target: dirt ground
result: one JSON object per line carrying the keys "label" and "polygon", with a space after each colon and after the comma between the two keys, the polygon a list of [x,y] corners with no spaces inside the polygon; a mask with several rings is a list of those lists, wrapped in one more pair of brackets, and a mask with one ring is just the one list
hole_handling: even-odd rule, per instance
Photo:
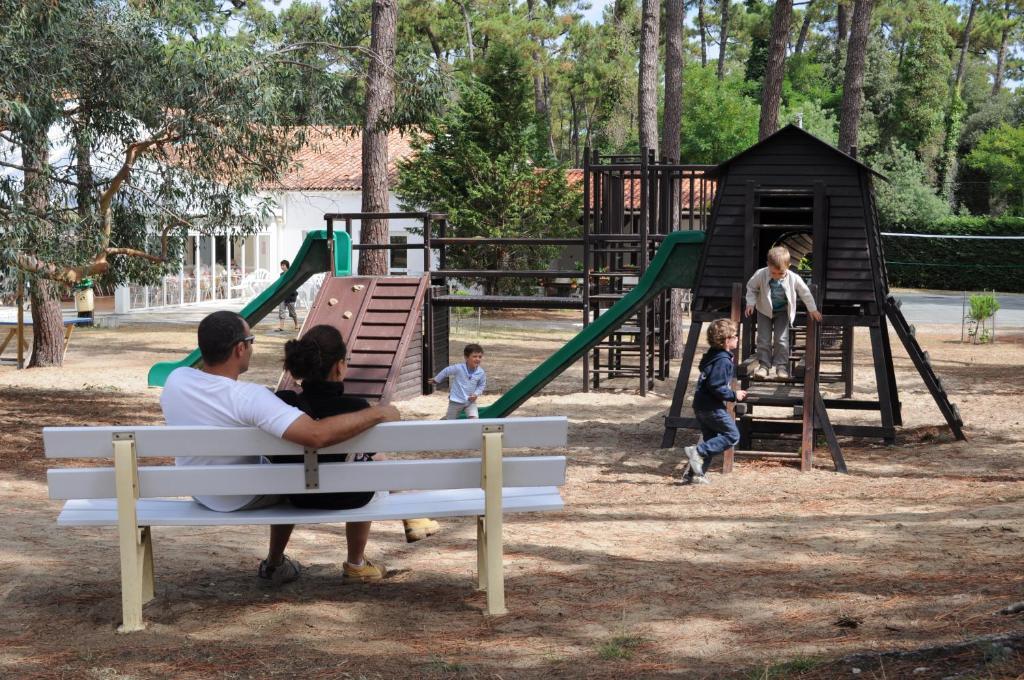
{"label": "dirt ground", "polygon": [[[156,324],[76,331],[64,368],[17,371],[0,365],[0,636],[0,676],[16,678],[509,678],[606,678],[675,676],[699,678],[1020,678],[1024,672],[1024,613],[1000,614],[999,610],[1024,600],[1024,472],[1020,409],[1009,404],[1024,382],[1024,336],[1002,333],[996,346],[961,345],[958,327],[919,327],[918,335],[967,423],[968,442],[954,441],[923,384],[894,338],[904,425],[894,447],[870,440],[841,440],[851,474],[835,474],[826,455],[807,473],[780,461],[740,459],[730,476],[711,471],[712,485],[679,486],[681,450],[658,449],[674,379],[642,398],[632,383],[601,393],[583,393],[578,365],[517,411],[519,415],[567,415],[570,421],[565,511],[506,518],[507,617],[485,618],[482,594],[475,591],[475,529],[470,519],[443,520],[443,533],[414,545],[405,544],[398,521],[375,524],[369,554],[395,573],[374,586],[341,586],[342,526],[298,528],[288,551],[307,567],[302,579],[277,591],[258,588],[254,571],[266,548],[266,528],[160,528],[155,531],[157,598],[145,607],[147,631],[126,636],[115,634],[120,611],[116,536],[111,529],[57,529],[58,503],[47,500],[41,428],[48,425],[159,423],[158,390],[146,389],[146,372],[155,361],[179,358],[194,345],[194,328]],[[491,401],[567,339],[570,331],[518,327],[485,320],[480,330],[469,324],[453,342],[453,357],[469,339],[484,343]],[[259,329],[251,381],[275,384],[283,339]],[[406,418],[434,418],[445,412],[444,394],[398,403]],[[866,338],[858,338],[857,395],[867,397],[875,387]],[[833,422],[872,421],[871,413],[833,414]]]}

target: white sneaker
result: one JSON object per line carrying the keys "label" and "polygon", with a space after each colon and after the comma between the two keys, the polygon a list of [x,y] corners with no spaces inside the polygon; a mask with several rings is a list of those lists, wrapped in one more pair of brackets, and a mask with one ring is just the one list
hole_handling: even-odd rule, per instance
{"label": "white sneaker", "polygon": [[790,373],[787,367],[783,366],[778,366],[775,370],[775,374],[777,378],[786,380],[790,379]]}
{"label": "white sneaker", "polygon": [[769,368],[762,364],[754,371],[753,376],[754,378],[763,380],[769,378]]}
{"label": "white sneaker", "polygon": [[684,453],[689,461],[690,469],[696,477],[703,476],[703,461],[695,446],[686,446],[684,449]]}
{"label": "white sneaker", "polygon": [[702,475],[695,475],[691,480],[691,484],[699,485],[703,485],[710,484],[711,482],[706,475],[700,474]]}

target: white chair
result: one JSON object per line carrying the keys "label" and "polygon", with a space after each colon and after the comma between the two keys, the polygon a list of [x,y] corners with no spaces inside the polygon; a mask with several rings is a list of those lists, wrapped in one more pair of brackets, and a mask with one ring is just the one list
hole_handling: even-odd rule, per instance
{"label": "white chair", "polygon": [[264,269],[257,269],[244,277],[240,286],[244,297],[254,297],[258,295],[269,286],[272,280],[272,274],[268,271]]}
{"label": "white chair", "polygon": [[310,309],[323,283],[325,277],[325,273],[319,273],[311,276],[298,290],[298,305],[304,309]]}

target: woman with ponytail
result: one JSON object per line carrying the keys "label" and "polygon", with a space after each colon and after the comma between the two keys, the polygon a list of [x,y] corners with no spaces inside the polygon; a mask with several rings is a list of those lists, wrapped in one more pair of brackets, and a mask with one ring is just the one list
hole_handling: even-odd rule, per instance
{"label": "woman with ponytail", "polygon": [[[308,330],[300,339],[290,340],[285,344],[284,367],[302,387],[301,394],[291,390],[278,391],[277,396],[287,403],[299,408],[314,419],[362,410],[371,406],[366,400],[345,395],[343,380],[347,367],[347,348],[338,330],[329,325],[318,325]],[[371,522],[346,522],[347,559],[343,566],[343,582],[368,582],[381,580],[386,572],[383,565],[374,564],[365,558],[364,552],[370,533]],[[364,506],[374,498],[374,492],[342,492],[344,493],[294,494],[288,498],[295,507],[322,509],[351,509]],[[346,454],[321,455],[321,462],[346,462]],[[278,457],[275,462],[302,462],[301,457]],[[374,454],[357,454],[353,461],[370,461]]]}
{"label": "woman with ponytail", "polygon": [[[345,395],[343,380],[348,367],[346,346],[338,329],[328,325],[317,325],[305,332],[301,338],[285,343],[284,367],[302,387],[301,394],[291,390],[278,391],[277,396],[289,404],[297,407],[315,419],[362,410],[371,406],[365,399]],[[348,582],[365,582],[381,580],[385,572],[384,567],[370,563],[363,554],[370,532],[370,522],[350,522],[345,525],[349,556],[343,567],[343,581]],[[297,494],[290,496],[291,503],[298,507],[325,509],[350,509],[366,505],[374,496],[374,492],[347,492],[343,493]],[[412,542],[433,534],[439,530],[438,522],[428,519],[404,520],[407,541]],[[320,456],[321,462],[342,462],[346,460],[346,454]],[[355,454],[351,460],[360,462],[373,460],[374,453]],[[300,457],[279,459],[281,462],[302,462]]]}

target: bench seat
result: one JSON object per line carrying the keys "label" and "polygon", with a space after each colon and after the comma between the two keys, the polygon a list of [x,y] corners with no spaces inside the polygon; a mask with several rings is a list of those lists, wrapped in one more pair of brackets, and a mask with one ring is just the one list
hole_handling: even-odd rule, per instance
{"label": "bench seat", "polygon": [[[567,419],[549,416],[537,418],[469,419],[458,421],[404,421],[381,424],[345,441],[315,452],[252,428],[145,426],[49,427],[42,431],[46,455],[49,459],[112,459],[113,467],[63,465],[47,470],[49,498],[64,502],[56,523],[63,527],[117,527],[120,560],[123,633],[144,629],[142,606],[155,595],[153,528],[168,526],[228,526],[331,523],[466,516],[476,517],[478,588],[486,592],[486,614],[506,614],[502,551],[503,515],[510,513],[560,510],[564,507],[559,488],[566,482],[566,457],[545,455],[505,456],[506,448],[544,449],[566,446]],[[299,509],[286,503],[260,509],[218,513],[191,500],[194,495],[288,495],[360,491],[383,491],[365,507],[348,510]],[[344,463],[322,461],[324,454],[349,454],[370,452],[417,454],[460,451],[459,457],[439,459],[433,456]],[[247,456],[254,462],[172,465],[152,459],[183,455],[213,458]],[[256,463],[257,457],[298,456],[302,462]],[[162,464],[139,465],[140,459]],[[476,448],[480,456],[464,455]]]}
{"label": "bench seat", "polygon": [[[334,523],[408,519],[422,517],[480,516],[484,514],[484,491],[480,489],[447,489],[380,495],[364,507],[350,510],[320,510],[281,506],[227,513],[212,511],[189,499],[141,499],[136,502],[137,521],[140,526],[221,526]],[[67,501],[57,519],[59,526],[110,526],[118,524],[117,499],[77,499]],[[502,509],[504,513],[562,510],[564,504],[557,486],[503,488]]]}

